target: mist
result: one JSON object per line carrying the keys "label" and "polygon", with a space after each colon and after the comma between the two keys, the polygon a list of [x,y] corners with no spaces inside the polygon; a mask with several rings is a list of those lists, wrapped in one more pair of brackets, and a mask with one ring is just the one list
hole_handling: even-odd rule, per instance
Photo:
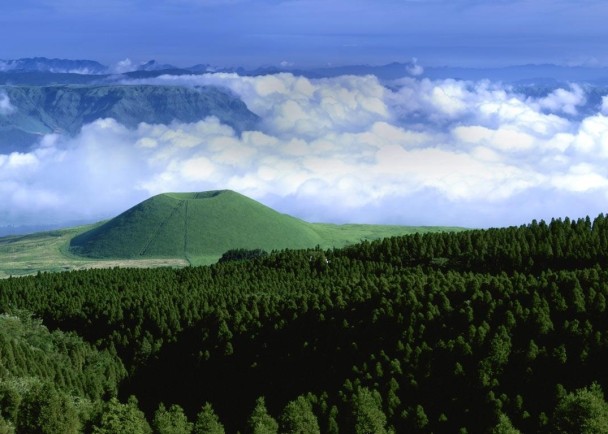
{"label": "mist", "polygon": [[[586,87],[574,83],[539,97],[530,97],[502,83],[420,79],[413,75],[385,84],[373,76],[309,79],[284,73],[257,77],[243,77],[236,74],[212,74],[185,76],[163,76],[154,79],[124,82],[184,86],[216,85],[236,93],[261,120],[259,130],[238,133],[212,116],[191,124],[148,125],[130,129],[111,119],[100,119],[83,127],[78,136],[46,135],[30,152],[0,155],[0,201],[5,204],[0,213],[0,224],[51,224],[79,220],[95,221],[113,216],[154,194],[172,191],[236,190],[278,210],[314,222],[399,224],[408,225],[454,225],[472,227],[519,225],[535,219],[594,216],[604,211],[608,184],[608,120],[605,99],[589,113]],[[14,110],[6,96],[0,95],[0,110]]]}

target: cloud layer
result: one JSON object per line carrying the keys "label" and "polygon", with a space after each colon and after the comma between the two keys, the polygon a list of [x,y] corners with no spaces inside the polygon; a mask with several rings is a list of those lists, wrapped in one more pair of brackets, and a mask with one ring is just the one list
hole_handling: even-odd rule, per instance
{"label": "cloud layer", "polygon": [[6,93],[2,92],[0,92],[0,115],[7,115],[11,113],[15,110],[13,106],[10,101],[10,99]]}
{"label": "cloud layer", "polygon": [[[32,153],[0,155],[0,201],[5,205],[0,212],[0,224],[26,224],[109,217],[154,194],[169,191],[198,191],[227,188],[237,190],[275,208],[310,221],[459,225],[473,227],[501,226],[560,216],[578,217],[603,212],[608,190],[608,121],[605,96],[592,115],[580,117],[581,108],[588,102],[586,89],[576,84],[539,96],[530,97],[498,83],[406,78],[385,85],[372,76],[360,77],[350,76],[313,80],[286,74],[244,78],[235,74],[210,74],[194,76],[165,76],[146,82],[186,86],[215,85],[232,89],[262,120],[261,130],[238,133],[211,117],[192,124],[152,125],[142,124],[133,131],[108,118],[86,125],[75,139],[49,134]],[[0,97],[0,109],[9,103]]]}

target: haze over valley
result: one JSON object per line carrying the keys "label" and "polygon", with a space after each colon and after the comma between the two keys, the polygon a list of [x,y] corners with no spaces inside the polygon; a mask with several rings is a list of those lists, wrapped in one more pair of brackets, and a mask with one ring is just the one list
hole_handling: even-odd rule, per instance
{"label": "haze over valley", "polygon": [[494,68],[426,67],[415,60],[378,66],[238,68],[201,64],[182,68],[155,61],[122,65],[122,72],[94,61],[35,58],[3,61],[0,91],[0,165],[2,169],[0,224],[8,234],[18,226],[55,227],[107,219],[153,195],[170,191],[235,190],[278,210],[310,222],[491,227],[523,224],[533,219],[601,214],[608,184],[605,160],[608,154],[604,138],[608,124],[608,70],[600,67],[574,67],[546,65]]}

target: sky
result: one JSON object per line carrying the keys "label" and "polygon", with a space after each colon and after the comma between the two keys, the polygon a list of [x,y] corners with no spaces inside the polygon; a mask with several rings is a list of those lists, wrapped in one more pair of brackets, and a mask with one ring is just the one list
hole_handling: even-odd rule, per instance
{"label": "sky", "polygon": [[[34,56],[96,59],[109,65],[130,58],[134,63],[151,59],[185,66],[200,63],[255,66],[287,62],[293,66],[414,61],[400,79],[382,82],[374,76],[309,79],[286,73],[256,77],[222,73],[186,76],[169,76],[123,83],[190,86],[217,85],[237,95],[261,120],[256,129],[239,133],[212,117],[186,124],[124,126],[114,119],[100,119],[86,125],[75,137],[49,133],[27,152],[0,155],[0,226],[98,220],[111,217],[154,194],[172,191],[236,190],[278,210],[312,222],[367,223],[484,227],[526,224],[533,219],[594,216],[605,211],[608,195],[608,91],[573,82],[530,96],[503,82],[424,79],[424,68],[435,65],[488,66],[554,62],[563,65],[608,66],[602,41],[608,40],[602,19],[608,16],[608,3],[591,0],[504,0],[332,1],[212,0],[124,1],[26,0],[1,6],[0,37],[14,42],[0,47],[0,59]],[[0,116],[10,116],[17,109],[0,89]]]}
{"label": "sky", "polygon": [[5,42],[0,49],[0,59],[40,56],[66,58],[89,58],[110,65],[127,58],[140,62],[152,59],[184,66],[201,63],[224,66],[241,65],[249,66],[274,65],[286,62],[301,66],[353,63],[380,64],[417,58],[426,65],[477,66],[543,63],[608,65],[605,18],[608,14],[608,4],[600,0],[86,0],[22,0],[18,2],[4,2],[0,8],[0,39]]}

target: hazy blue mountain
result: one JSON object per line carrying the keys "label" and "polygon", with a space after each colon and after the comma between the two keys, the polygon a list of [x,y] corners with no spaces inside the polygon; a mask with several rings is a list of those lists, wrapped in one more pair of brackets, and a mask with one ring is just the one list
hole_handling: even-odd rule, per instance
{"label": "hazy blue mountain", "polygon": [[111,73],[107,67],[95,61],[37,58],[0,61],[0,95],[6,94],[15,110],[0,115],[0,153],[23,150],[34,144],[42,134],[57,132],[73,135],[85,124],[100,118],[111,117],[131,128],[142,122],[167,124],[173,121],[194,122],[212,114],[238,131],[254,128],[258,119],[236,96],[218,88],[207,87],[194,89],[184,87],[123,85],[124,80],[153,78],[162,75],[183,75],[216,72],[236,73],[247,77],[287,72],[311,78],[320,78],[347,75],[375,75],[389,87],[398,85],[394,80],[417,73],[416,78],[477,80],[486,79],[512,84],[519,94],[535,97],[544,97],[559,87],[568,88],[572,82],[584,84],[587,102],[573,114],[559,114],[574,118],[596,113],[602,104],[602,97],[608,93],[608,68],[578,66],[574,67],[554,65],[523,65],[499,68],[420,67],[411,62],[376,65],[354,65],[301,69],[289,67],[265,66],[253,69],[238,67],[217,67],[207,64],[198,64],[190,67],[180,68],[152,60],[133,67],[133,71],[121,74]]}
{"label": "hazy blue mountain", "polygon": [[141,71],[159,71],[163,70],[180,69],[170,64],[164,64],[160,63],[155,60],[151,60],[147,62],[140,65],[139,65],[137,69]]}
{"label": "hazy blue mountain", "polygon": [[108,68],[98,62],[89,60],[50,59],[42,57],[37,57],[33,58],[25,58],[13,60],[0,60],[0,71],[7,72],[40,72],[63,73],[86,74],[102,74],[106,73]]}
{"label": "hazy blue mountain", "polygon": [[[608,68],[587,66],[565,66],[550,64],[529,64],[504,67],[484,68],[470,68],[443,66],[425,67],[418,76],[434,79],[450,78],[468,80],[477,80],[484,79],[514,82],[545,84],[574,81],[579,82],[608,83]],[[151,77],[169,73],[178,75],[183,74],[218,72],[230,72],[252,76],[288,72],[313,78],[330,77],[345,75],[364,75],[373,74],[384,80],[395,79],[410,75],[417,65],[412,62],[395,62],[383,65],[352,65],[304,68],[284,67],[272,65],[249,69],[238,66],[232,67],[223,67],[201,64],[185,67],[179,67],[154,60],[132,66],[133,70],[125,75],[136,73],[148,73],[140,76]],[[16,81],[23,84],[24,78],[18,76],[23,73],[71,74],[94,76],[99,79],[101,75],[119,78],[121,74],[112,75],[109,68],[96,61],[88,60],[50,59],[41,57],[10,60],[0,60],[0,82],[9,80],[4,74],[11,74]],[[40,81],[45,79],[57,84],[57,77],[51,79],[48,75],[30,76]],[[61,77],[61,82],[66,84],[68,77]]]}
{"label": "hazy blue mountain", "polygon": [[199,74],[216,72],[217,68],[211,65],[207,64],[199,64],[185,68],[184,69],[192,73]]}
{"label": "hazy blue mountain", "polygon": [[41,71],[4,71],[0,71],[0,85],[22,85],[39,86],[77,84],[89,84],[102,82],[109,76],[90,74],[62,73],[57,73]]}
{"label": "hazy blue mountain", "polygon": [[[608,84],[608,67],[565,66],[546,64],[518,65],[514,66],[489,68],[469,68],[442,66],[436,67],[423,67],[411,62],[400,63],[394,62],[383,65],[348,65],[340,66],[302,69],[289,67],[283,68],[275,66],[268,66],[249,70],[242,68],[222,68],[221,72],[235,72],[241,75],[247,75],[254,76],[287,72],[311,78],[320,78],[335,77],[343,75],[374,75],[382,80],[393,80],[405,77],[411,77],[436,79],[485,80],[499,81],[509,83],[528,84],[556,85],[571,82],[585,82],[595,84]],[[417,75],[412,75],[413,71],[417,72]]]}
{"label": "hazy blue mountain", "polygon": [[173,121],[186,122],[195,122],[212,115],[239,131],[255,128],[258,118],[240,99],[226,91],[215,87],[188,88],[171,86],[121,85],[90,85],[86,86],[63,85],[59,86],[0,86],[0,91],[8,96],[14,109],[11,113],[0,115],[0,153],[22,150],[36,141],[41,135],[56,132],[72,135],[77,134],[83,125],[101,118],[113,118],[128,127],[136,127],[140,122],[167,124]]}
{"label": "hazy blue mountain", "polygon": [[485,79],[515,83],[555,84],[561,82],[573,82],[606,83],[608,79],[608,68],[602,67],[570,66],[565,66],[549,64],[530,64],[496,68],[458,68],[446,67],[426,68],[423,76],[433,79],[454,78],[454,79],[477,80]]}

